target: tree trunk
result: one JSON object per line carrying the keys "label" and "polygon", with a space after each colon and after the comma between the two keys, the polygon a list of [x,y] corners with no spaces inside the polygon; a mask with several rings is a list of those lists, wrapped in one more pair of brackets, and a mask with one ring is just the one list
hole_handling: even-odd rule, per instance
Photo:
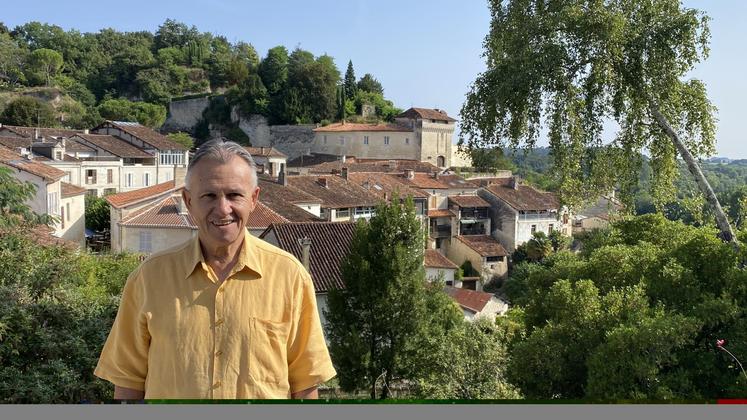
{"label": "tree trunk", "polygon": [[695,159],[670,125],[665,117],[659,110],[658,106],[654,101],[650,101],[650,108],[653,116],[659,125],[666,133],[670,138],[681,156],[686,163],[690,173],[694,176],[699,188],[704,195],[708,203],[715,215],[717,225],[720,231],[720,237],[724,242],[728,242],[738,251],[739,245],[734,234],[727,217],[710,185],[701,170]]}

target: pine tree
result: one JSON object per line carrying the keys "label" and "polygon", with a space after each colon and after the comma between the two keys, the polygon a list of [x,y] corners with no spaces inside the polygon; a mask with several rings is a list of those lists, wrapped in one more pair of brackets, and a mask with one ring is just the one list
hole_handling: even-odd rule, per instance
{"label": "pine tree", "polygon": [[352,60],[350,60],[348,64],[346,72],[344,78],[344,83],[345,97],[349,100],[353,100],[357,91],[357,85]]}

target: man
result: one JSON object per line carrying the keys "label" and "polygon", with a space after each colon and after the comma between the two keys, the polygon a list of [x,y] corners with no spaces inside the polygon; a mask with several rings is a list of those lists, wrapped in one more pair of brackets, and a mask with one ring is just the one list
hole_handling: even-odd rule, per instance
{"label": "man", "polygon": [[317,398],[317,385],[335,376],[323,336],[316,305],[314,290],[309,274],[293,256],[249,234],[245,227],[259,196],[255,164],[244,148],[233,142],[211,141],[201,146],[188,167],[182,198],[199,231],[196,238],[172,249],[153,255],[131,274],[124,288],[118,313],[94,374],[115,384],[114,399],[299,398]]}

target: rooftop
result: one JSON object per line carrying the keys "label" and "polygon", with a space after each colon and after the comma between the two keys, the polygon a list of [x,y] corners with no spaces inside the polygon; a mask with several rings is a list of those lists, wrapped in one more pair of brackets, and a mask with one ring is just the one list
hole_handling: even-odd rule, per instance
{"label": "rooftop", "polygon": [[307,176],[288,176],[288,184],[294,187],[310,194],[322,201],[322,207],[327,208],[344,208],[374,206],[379,202],[369,191],[353,182],[348,181],[339,176],[333,175],[311,175]]}
{"label": "rooftop", "polygon": [[355,223],[348,222],[326,223],[307,223],[273,224],[259,237],[264,239],[270,232],[274,232],[280,248],[292,254],[302,262],[302,248],[298,240],[305,237],[311,239],[309,254],[310,273],[317,293],[323,293],[333,289],[343,289],[344,285],[340,268],[343,258],[348,254],[355,230]]}
{"label": "rooftop", "polygon": [[444,292],[450,296],[463,308],[475,313],[480,313],[494,296],[492,293],[482,292],[466,289],[447,286],[444,288]]}
{"label": "rooftop", "polygon": [[19,126],[15,126],[2,124],[0,127],[0,135],[2,135],[3,128],[19,136],[32,139],[37,131],[41,137],[69,137],[76,134],[84,133],[84,130],[80,130],[57,128],[42,128]]}
{"label": "rooftop", "polygon": [[460,268],[447,258],[441,254],[437,250],[431,249],[426,249],[424,255],[424,266],[432,268],[440,268],[455,269]]}
{"label": "rooftop", "polygon": [[379,199],[382,200],[389,200],[393,194],[398,193],[401,198],[411,196],[414,198],[429,198],[428,194],[421,190],[411,186],[397,178],[386,173],[374,172],[354,172],[347,175],[349,181],[361,186]]}
{"label": "rooftop", "polygon": [[112,121],[107,120],[92,130],[98,131],[108,128],[115,128],[127,133],[134,137],[135,137],[159,150],[173,150],[186,151],[185,147],[152,129],[134,122]]}
{"label": "rooftop", "polygon": [[432,120],[451,122],[455,122],[456,120],[448,116],[446,112],[442,110],[438,109],[416,108],[413,107],[394,117],[397,118],[427,119]]}
{"label": "rooftop", "polygon": [[171,180],[163,183],[140,189],[109,195],[104,198],[115,208],[121,208],[141,201],[146,199],[155,197],[166,193],[175,188],[175,181]]}
{"label": "rooftop", "polygon": [[92,145],[120,158],[151,158],[154,157],[137,147],[126,141],[111,135],[91,134],[77,134],[73,138],[83,143],[83,145]]}
{"label": "rooftop", "polygon": [[391,160],[352,159],[354,161],[343,163],[339,158],[335,161],[331,162],[326,162],[314,165],[307,165],[309,172],[314,173],[340,173],[344,167],[348,168],[348,172],[369,172],[400,173],[406,170],[413,170],[414,172],[431,173],[441,170],[431,163],[412,160],[403,160],[405,159]]}
{"label": "rooftop", "polygon": [[279,184],[273,179],[262,177],[258,177],[258,185],[260,189],[259,201],[271,209],[289,222],[316,222],[324,220],[296,205],[298,204],[317,205],[321,204],[321,200],[290,185],[284,186]]}
{"label": "rooftop", "polygon": [[483,257],[498,256],[507,256],[508,254],[504,247],[494,238],[488,235],[462,235],[455,238],[460,241]]}
{"label": "rooftop", "polygon": [[66,182],[61,182],[61,194],[63,198],[65,198],[85,194],[86,189]]}
{"label": "rooftop", "polygon": [[27,172],[43,179],[48,182],[53,182],[58,180],[65,176],[65,172],[51,166],[35,161],[29,160],[19,155],[10,149],[0,145],[0,163],[4,164],[13,168]]}
{"label": "rooftop", "polygon": [[490,207],[490,204],[488,202],[476,195],[458,195],[454,196],[449,196],[448,201],[450,205],[453,204],[459,207],[464,208],[479,208]]}
{"label": "rooftop", "polygon": [[353,123],[341,122],[343,123],[335,123],[313,129],[314,132],[412,132],[413,130],[409,127],[397,124],[375,124]]}
{"label": "rooftop", "polygon": [[253,156],[271,157],[278,158],[287,158],[287,156],[278,150],[273,147],[250,147],[246,146],[245,149]]}
{"label": "rooftop", "polygon": [[554,210],[559,208],[559,201],[556,196],[552,193],[540,191],[530,186],[519,184],[517,189],[511,188],[511,178],[497,178],[496,183],[486,186],[485,189],[497,197],[516,210],[525,211],[531,211]]}

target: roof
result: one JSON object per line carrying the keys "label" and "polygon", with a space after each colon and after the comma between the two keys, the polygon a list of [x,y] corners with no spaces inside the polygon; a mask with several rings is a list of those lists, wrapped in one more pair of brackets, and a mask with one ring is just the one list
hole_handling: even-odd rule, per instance
{"label": "roof", "polygon": [[80,195],[86,193],[86,189],[66,182],[61,182],[61,194],[63,198],[65,198]]}
{"label": "roof", "polygon": [[503,246],[494,237],[487,235],[461,235],[455,237],[483,257],[496,256],[507,256],[508,254]]}
{"label": "roof", "polygon": [[481,312],[487,304],[494,296],[493,294],[485,292],[481,292],[467,289],[445,286],[443,291],[450,296],[463,308],[471,311],[477,313]]}
{"label": "roof", "polygon": [[260,191],[259,201],[283,218],[290,222],[316,222],[324,220],[297,206],[296,204],[321,204],[321,200],[307,193],[289,185],[285,186],[278,184],[275,180],[259,177],[258,184]]}
{"label": "roof", "polygon": [[511,178],[499,178],[497,183],[485,187],[485,189],[497,197],[516,210],[526,211],[537,210],[550,210],[559,208],[559,201],[553,193],[539,191],[530,186],[520,184],[516,190],[510,187]]}
{"label": "roof", "polygon": [[445,209],[437,209],[433,210],[428,210],[428,214],[427,212],[428,217],[434,218],[441,217],[456,217],[457,215],[453,212],[451,210]]}
{"label": "roof", "polygon": [[158,150],[175,150],[186,151],[187,149],[180,144],[175,142],[167,137],[150,128],[146,127],[134,122],[112,121],[108,120],[93,129],[96,130],[100,130],[109,127],[116,128],[133,136],[151,145]]}
{"label": "roof", "polygon": [[48,165],[35,161],[29,160],[19,155],[13,151],[3,146],[0,146],[0,163],[4,164],[13,168],[27,172],[37,176],[49,182],[57,181],[67,174],[63,171]]}
{"label": "roof", "polygon": [[253,156],[273,157],[282,158],[287,158],[287,156],[273,147],[250,147],[246,146],[248,147],[243,147]]}
{"label": "roof", "polygon": [[413,187],[403,182],[396,177],[385,173],[373,172],[356,172],[354,173],[348,173],[348,181],[353,182],[369,191],[369,193],[382,200],[389,200],[393,194],[398,193],[400,197],[412,196],[414,198],[427,198],[430,196],[420,189]]}
{"label": "roof", "polygon": [[69,137],[80,133],[84,133],[84,130],[67,129],[59,128],[42,128],[19,126],[12,126],[3,124],[0,128],[0,130],[6,129],[20,136],[28,138],[33,138],[36,130],[38,130],[39,135],[43,137]]}
{"label": "roof", "polygon": [[264,229],[273,224],[274,223],[286,223],[290,221],[279,214],[266,205],[259,201],[252,212],[250,214],[246,225],[251,229]]}
{"label": "roof", "polygon": [[355,223],[349,222],[308,223],[272,224],[259,238],[263,238],[272,231],[275,233],[280,248],[292,254],[302,261],[302,248],[298,240],[305,237],[312,239],[309,251],[309,270],[317,293],[326,292],[332,289],[343,289],[344,285],[341,272],[341,265],[344,257],[348,254],[355,230]]}
{"label": "roof", "polygon": [[14,137],[0,136],[0,145],[13,150],[22,148],[29,149],[31,148],[31,138]]}
{"label": "roof", "polygon": [[65,152],[95,152],[96,149],[88,145],[82,143],[78,141],[73,138],[71,138],[66,141],[65,148]]}
{"label": "roof", "polygon": [[[324,163],[330,162],[341,161],[341,157],[336,155],[328,154],[317,153],[313,153],[308,155],[302,155],[288,161],[287,164],[288,167],[307,167]],[[352,156],[345,156],[348,158],[345,160],[352,160],[355,158]]]}
{"label": "roof", "polygon": [[596,202],[585,208],[577,212],[577,216],[588,217],[597,217],[605,220],[609,220],[611,215],[617,214],[623,210],[624,206],[614,198],[601,196]]}
{"label": "roof", "polygon": [[335,123],[313,129],[314,132],[412,132],[413,128],[398,124],[377,124],[351,123],[344,122],[340,123]]}
{"label": "roof", "polygon": [[[288,184],[312,195],[322,201],[322,207],[327,208],[346,208],[372,206],[376,205],[378,201],[369,191],[353,182],[348,181],[339,176],[333,175],[311,175],[307,176],[288,176]],[[327,181],[327,187],[322,186],[323,180]]]}
{"label": "roof", "polygon": [[490,207],[490,203],[486,201],[478,196],[474,195],[458,195],[454,196],[449,196],[448,199],[449,204],[454,204],[462,208],[479,208]]}
{"label": "roof", "polygon": [[104,198],[115,208],[121,208],[141,201],[145,199],[152,198],[165,193],[176,188],[174,180],[144,188],[110,195]]}
{"label": "roof", "polygon": [[434,120],[451,122],[455,122],[456,120],[448,116],[446,112],[438,109],[416,108],[413,107],[394,117],[397,118],[427,119]]}
{"label": "roof", "polygon": [[115,156],[123,158],[152,158],[152,155],[126,141],[111,135],[89,134],[79,134],[74,137],[79,138]]}
{"label": "roof", "polygon": [[338,157],[337,161],[331,162],[327,162],[314,165],[307,165],[309,172],[314,173],[340,173],[344,167],[348,168],[348,172],[402,172],[406,170],[412,170],[416,172],[432,173],[436,171],[440,171],[440,169],[431,163],[412,160],[406,160],[402,159],[396,160],[384,160],[356,159],[352,162],[342,162]]}
{"label": "roof", "polygon": [[459,267],[436,250],[432,249],[426,249],[424,256],[424,267],[441,268],[456,269]]}

